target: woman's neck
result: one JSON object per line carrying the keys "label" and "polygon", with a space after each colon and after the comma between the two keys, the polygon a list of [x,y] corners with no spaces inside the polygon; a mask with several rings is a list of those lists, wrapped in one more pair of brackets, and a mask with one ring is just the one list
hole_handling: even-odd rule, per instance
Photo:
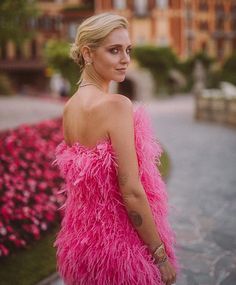
{"label": "woman's neck", "polygon": [[85,71],[82,76],[82,80],[81,84],[86,83],[91,83],[96,86],[100,89],[107,93],[109,89],[109,82],[108,82],[97,76],[92,76],[88,74]]}

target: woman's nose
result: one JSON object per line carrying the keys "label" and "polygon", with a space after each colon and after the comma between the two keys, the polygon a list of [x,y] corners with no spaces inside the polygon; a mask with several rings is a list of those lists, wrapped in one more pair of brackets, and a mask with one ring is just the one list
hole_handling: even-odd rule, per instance
{"label": "woman's nose", "polygon": [[125,50],[122,54],[121,62],[122,61],[124,63],[129,63],[130,61],[130,56],[129,55]]}

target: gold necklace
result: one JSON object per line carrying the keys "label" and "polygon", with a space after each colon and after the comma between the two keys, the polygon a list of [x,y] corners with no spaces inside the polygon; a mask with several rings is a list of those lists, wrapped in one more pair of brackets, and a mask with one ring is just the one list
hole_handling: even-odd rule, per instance
{"label": "gold necklace", "polygon": [[102,89],[103,88],[98,85],[94,83],[90,82],[85,82],[81,84],[80,83],[79,87],[84,87],[90,85],[94,85],[95,86],[102,91],[104,92],[106,92]]}

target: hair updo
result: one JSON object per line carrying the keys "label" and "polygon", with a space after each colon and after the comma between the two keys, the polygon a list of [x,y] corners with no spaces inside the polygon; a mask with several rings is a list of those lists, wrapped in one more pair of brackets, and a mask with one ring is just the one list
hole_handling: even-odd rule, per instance
{"label": "hair updo", "polygon": [[85,64],[85,62],[81,52],[81,48],[86,45],[93,49],[99,46],[102,41],[107,37],[109,33],[118,28],[128,28],[128,22],[126,18],[122,16],[114,14],[108,13],[101,13],[103,14],[96,15],[88,18],[81,23],[78,28],[76,36],[75,41],[71,46],[70,51],[70,56],[80,67],[83,71]]}

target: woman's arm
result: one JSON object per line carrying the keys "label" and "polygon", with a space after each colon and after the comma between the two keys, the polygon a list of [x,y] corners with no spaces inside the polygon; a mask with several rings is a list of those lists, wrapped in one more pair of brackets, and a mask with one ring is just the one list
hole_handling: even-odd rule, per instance
{"label": "woman's arm", "polygon": [[173,267],[168,260],[164,247],[159,247],[162,242],[159,235],[151,210],[147,197],[140,180],[139,175],[138,163],[135,145],[134,135],[133,112],[133,103],[126,97],[121,95],[113,94],[107,109],[107,117],[108,131],[117,157],[118,169],[118,178],[119,186],[128,214],[133,225],[141,238],[148,247],[158,265],[163,282],[167,285],[173,284],[176,280],[176,273]]}
{"label": "woman's arm", "polygon": [[125,96],[114,94],[108,108],[108,129],[112,144],[113,147],[117,156],[118,170],[118,178],[119,186],[123,199],[126,208],[130,219],[133,225],[142,239],[148,246],[152,253],[162,242],[158,233],[151,210],[147,197],[139,177],[138,164],[134,138],[133,107],[132,102]]}
{"label": "woman's arm", "polygon": [[155,224],[150,206],[142,185],[140,183],[131,188],[123,189],[127,186],[119,186],[127,193],[123,196],[123,200],[128,213],[130,219],[133,225],[136,229],[139,235],[142,239],[148,246],[152,254],[156,248],[161,245],[162,241],[161,240]]}

